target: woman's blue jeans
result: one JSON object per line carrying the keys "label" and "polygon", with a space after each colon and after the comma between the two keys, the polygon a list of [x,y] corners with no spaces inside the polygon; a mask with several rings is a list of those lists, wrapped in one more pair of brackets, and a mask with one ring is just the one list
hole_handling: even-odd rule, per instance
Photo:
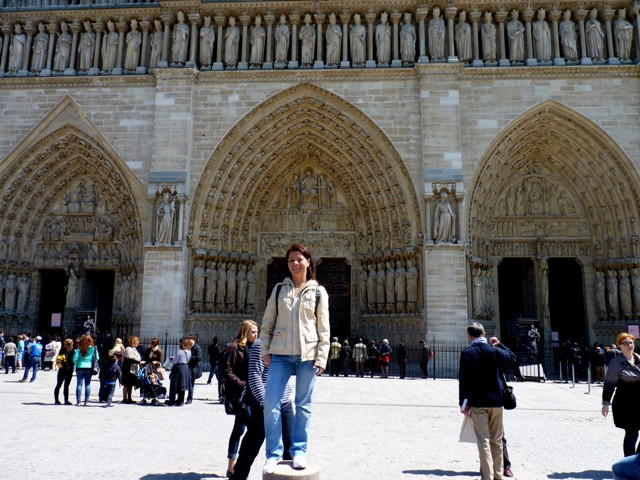
{"label": "woman's blue jeans", "polygon": [[307,447],[311,416],[311,404],[317,371],[312,361],[302,361],[300,356],[272,355],[267,382],[265,388],[264,415],[266,447],[266,458],[282,458],[284,451],[282,432],[281,402],[285,387],[295,370],[296,375],[295,396],[295,415],[292,434],[292,443],[290,451],[292,457],[300,456],[305,458]]}
{"label": "woman's blue jeans", "polygon": [[81,368],[76,370],[76,377],[77,381],[76,392],[76,397],[77,403],[81,403],[82,388],[84,383],[84,392],[85,390],[84,402],[87,403],[90,397],[91,391],[91,386],[92,368]]}
{"label": "woman's blue jeans", "polygon": [[244,421],[243,415],[235,415],[234,425],[232,431],[230,435],[228,446],[228,459],[237,459],[239,454],[238,455],[240,440],[246,429],[245,419]]}
{"label": "woman's blue jeans", "polygon": [[615,480],[634,480],[640,478],[640,454],[634,454],[617,461],[613,464],[612,469],[613,476]]}

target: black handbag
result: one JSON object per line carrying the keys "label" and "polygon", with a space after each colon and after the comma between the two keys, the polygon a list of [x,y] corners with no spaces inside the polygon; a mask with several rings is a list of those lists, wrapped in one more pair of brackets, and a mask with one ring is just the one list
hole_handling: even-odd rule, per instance
{"label": "black handbag", "polygon": [[225,413],[228,415],[240,415],[243,413],[247,406],[244,401],[245,393],[247,389],[245,384],[245,387],[242,392],[239,398],[233,398],[225,397]]}
{"label": "black handbag", "polygon": [[512,386],[507,385],[506,378],[503,372],[502,376],[504,387],[502,402],[504,410],[511,410],[515,409],[517,404],[515,395]]}

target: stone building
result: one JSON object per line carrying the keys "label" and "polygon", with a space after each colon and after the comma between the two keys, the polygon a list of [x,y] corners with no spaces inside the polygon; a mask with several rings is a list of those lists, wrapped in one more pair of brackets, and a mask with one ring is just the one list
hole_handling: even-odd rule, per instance
{"label": "stone building", "polygon": [[52,313],[62,313],[61,328],[72,330],[77,317],[95,312],[99,329],[145,336],[188,332],[231,338],[242,318],[259,318],[274,284],[287,274],[283,254],[292,242],[306,243],[317,260],[319,279],[330,291],[332,330],[339,337],[356,335],[400,341],[464,341],[466,323],[475,318],[504,338],[515,341],[520,323],[536,323],[547,346],[570,337],[578,342],[610,341],[618,331],[640,323],[640,107],[638,2],[449,2],[323,2],[222,2],[194,0],[3,0],[1,8],[0,106],[0,324],[5,331],[50,330]]}

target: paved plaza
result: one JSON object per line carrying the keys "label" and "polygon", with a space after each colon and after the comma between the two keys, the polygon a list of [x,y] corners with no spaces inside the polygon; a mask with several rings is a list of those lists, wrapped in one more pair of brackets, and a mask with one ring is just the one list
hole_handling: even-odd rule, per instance
{"label": "paved plaza", "polygon": [[[196,385],[194,403],[180,408],[117,404],[111,409],[97,403],[98,382],[92,382],[92,401],[87,407],[57,406],[52,403],[56,373],[40,371],[34,383],[18,383],[21,373],[0,375],[0,401],[3,424],[3,447],[0,451],[0,480],[78,479],[133,480],[199,480],[225,478],[227,443],[233,420],[218,403],[216,385],[205,385],[206,374]],[[476,444],[460,444],[457,439],[462,418],[457,406],[458,381],[454,380],[411,380],[323,376],[317,380],[308,460],[321,467],[323,480],[376,480],[415,479],[470,480],[479,478]],[[567,479],[611,480],[610,466],[622,453],[623,431],[614,427],[611,417],[604,419],[600,413],[601,386],[593,386],[590,395],[586,384],[542,383],[514,383],[519,408],[505,413],[505,428],[515,475],[518,480]],[[254,464],[250,480],[260,479],[264,448]],[[71,399],[75,404],[75,382],[73,378]],[[121,401],[121,389],[115,395]]]}

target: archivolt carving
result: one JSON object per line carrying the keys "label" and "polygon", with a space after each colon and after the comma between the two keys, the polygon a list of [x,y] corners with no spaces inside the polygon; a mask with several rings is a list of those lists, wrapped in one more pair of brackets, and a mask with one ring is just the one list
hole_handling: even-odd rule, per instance
{"label": "archivolt carving", "polygon": [[209,248],[256,253],[260,225],[267,225],[267,219],[291,211],[290,204],[270,210],[274,205],[280,205],[285,182],[293,179],[292,175],[310,169],[315,180],[321,175],[334,186],[339,195],[335,197],[336,208],[313,207],[313,198],[299,206],[312,210],[332,210],[324,218],[329,222],[347,208],[365,251],[414,245],[419,235],[420,213],[414,189],[407,170],[387,138],[369,119],[347,102],[315,86],[303,84],[276,95],[254,110],[233,129],[221,143],[209,163],[195,192],[189,232],[191,248]]}
{"label": "archivolt carving", "polygon": [[552,101],[548,101],[534,108],[517,119],[490,145],[476,172],[470,189],[467,227],[474,255],[485,257],[489,255],[510,255],[507,251],[501,252],[493,238],[517,238],[522,244],[528,237],[533,242],[536,238],[570,240],[575,246],[569,249],[573,254],[583,250],[583,241],[590,238],[593,254],[597,259],[627,257],[634,249],[633,239],[638,235],[638,207],[640,200],[638,176],[625,155],[601,129],[576,113]]}

